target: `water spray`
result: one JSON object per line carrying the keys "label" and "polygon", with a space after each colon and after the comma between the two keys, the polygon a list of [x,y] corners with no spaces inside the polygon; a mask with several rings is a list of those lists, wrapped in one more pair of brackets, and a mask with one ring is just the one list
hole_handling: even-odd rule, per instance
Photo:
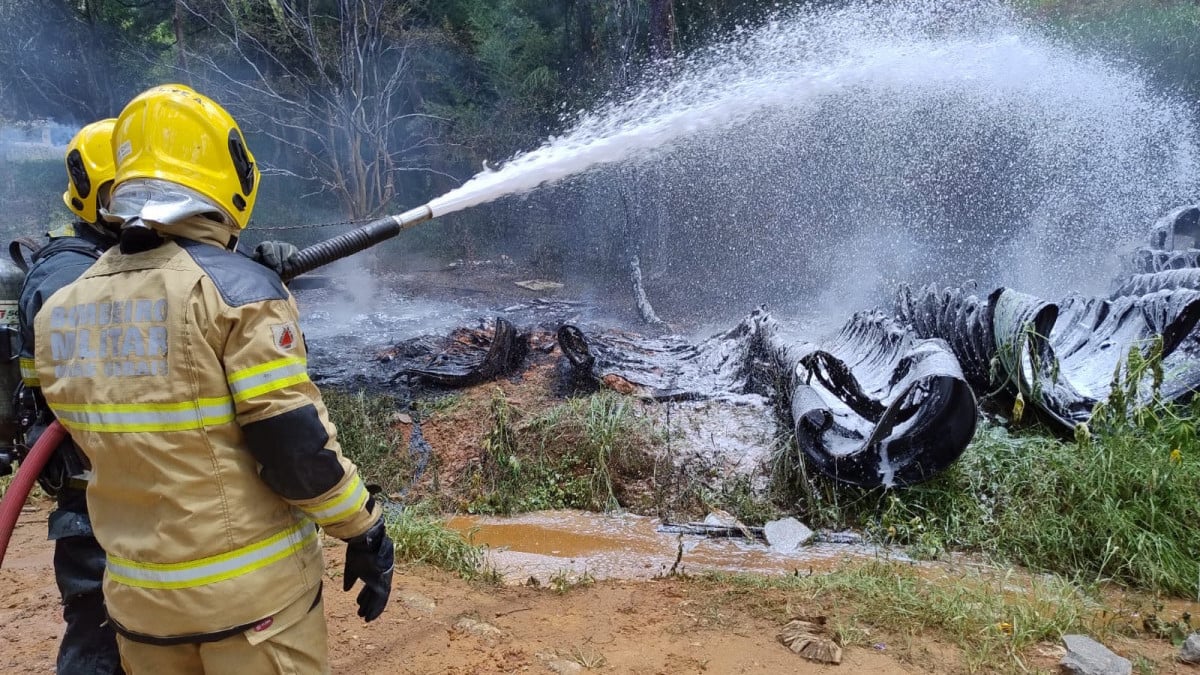
{"label": "water spray", "polygon": [[[1004,0],[863,2],[783,12],[680,59],[670,76],[655,78],[567,121],[563,133],[482,172],[421,208],[381,220],[305,251],[293,276],[387,239],[422,221],[574,179],[568,199],[542,198],[566,218],[603,222],[626,184],[653,177],[635,207],[657,210],[656,226],[672,236],[645,260],[697,271],[687,281],[721,290],[724,303],[788,306],[808,312],[878,302],[896,280],[941,284],[974,280],[982,286],[1011,285],[1050,295],[1096,288],[1098,267],[1116,270],[1115,243],[1141,240],[1141,225],[1191,197],[1200,160],[1200,131],[1182,101],[1156,93],[1144,75],[1040,31]],[[589,246],[623,234],[619,225],[599,224],[563,237],[562,246]]]}

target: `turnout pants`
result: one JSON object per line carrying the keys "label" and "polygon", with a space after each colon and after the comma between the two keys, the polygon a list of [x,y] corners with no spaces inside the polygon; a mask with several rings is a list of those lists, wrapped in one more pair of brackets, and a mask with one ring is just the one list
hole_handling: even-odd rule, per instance
{"label": "turnout pants", "polygon": [[327,629],[319,587],[288,607],[245,631],[217,641],[163,646],[137,642],[118,634],[122,664],[129,675],[327,675],[330,671],[328,658]]}
{"label": "turnout pants", "polygon": [[58,508],[49,516],[49,536],[55,543],[53,563],[56,583],[60,591],[66,625],[57,656],[56,672],[62,675],[121,675],[122,671],[114,629],[108,622],[101,588],[106,556],[92,533],[83,490],[64,488],[58,495]]}

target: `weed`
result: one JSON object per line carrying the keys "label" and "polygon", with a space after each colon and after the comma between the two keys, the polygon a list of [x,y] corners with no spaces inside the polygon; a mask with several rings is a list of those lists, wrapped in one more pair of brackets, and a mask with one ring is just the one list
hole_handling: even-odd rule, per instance
{"label": "weed", "polygon": [[586,570],[576,576],[573,572],[567,569],[560,569],[548,579],[549,587],[558,594],[564,594],[573,589],[588,587],[595,584],[595,579],[592,574]]}
{"label": "weed", "polygon": [[568,401],[536,415],[526,415],[512,406],[498,389],[491,403],[492,428],[483,440],[484,461],[475,479],[474,494],[468,510],[479,513],[506,513],[559,508],[606,510],[619,508],[622,502],[618,493],[625,481],[649,478],[653,463],[647,450],[655,443],[648,421],[636,411],[637,402],[609,391]]}
{"label": "weed", "polygon": [[487,571],[481,568],[484,558],[482,549],[469,543],[457,532],[448,528],[443,520],[421,503],[399,511],[387,513],[387,530],[395,545],[397,561],[427,564],[457,574],[466,579],[477,579],[482,573],[486,579]]}
{"label": "weed", "polygon": [[1156,600],[1152,610],[1146,613],[1143,619],[1143,628],[1149,634],[1172,643],[1176,647],[1181,647],[1187,637],[1195,631],[1197,626],[1193,626],[1191,614],[1185,611],[1178,620],[1171,620],[1163,616],[1164,606]]}
{"label": "weed", "polygon": [[713,589],[736,594],[740,586],[753,592],[768,588],[784,591],[784,597],[772,608],[776,619],[785,621],[797,606],[829,612],[835,633],[845,644],[868,646],[874,640],[866,627],[880,628],[902,634],[924,630],[937,630],[962,648],[970,669],[985,669],[1003,661],[1015,661],[1024,650],[1044,640],[1058,641],[1067,632],[1091,629],[1097,603],[1079,593],[1072,585],[1054,578],[1019,580],[1007,573],[991,575],[968,573],[950,583],[927,570],[896,562],[875,561],[846,565],[822,575],[771,577],[712,575],[699,579],[698,583],[717,582]]}
{"label": "weed", "polygon": [[569,656],[570,660],[587,669],[598,669],[607,665],[607,660],[600,652],[592,648],[580,647],[573,647],[570,651]]}
{"label": "weed", "polygon": [[715,497],[715,503],[711,505],[728,511],[737,517],[739,521],[748,525],[760,525],[778,517],[780,513],[780,509],[766,497],[756,492],[749,476],[739,475],[723,483],[719,492]]}
{"label": "weed", "polygon": [[415,401],[414,405],[417,412],[422,419],[428,419],[438,415],[445,415],[454,411],[460,407],[464,400],[463,394],[448,394],[429,399],[420,399]]}
{"label": "weed", "polygon": [[407,450],[401,430],[392,427],[392,419],[396,409],[396,402],[389,397],[363,393],[349,394],[333,390],[325,390],[322,394],[331,418],[338,431],[338,439],[346,456],[355,462],[364,480],[380,486],[385,494],[395,493],[407,485],[413,473],[414,463]]}
{"label": "weed", "polygon": [[1139,675],[1155,675],[1158,671],[1156,663],[1142,655],[1135,655],[1132,662],[1133,668]]}

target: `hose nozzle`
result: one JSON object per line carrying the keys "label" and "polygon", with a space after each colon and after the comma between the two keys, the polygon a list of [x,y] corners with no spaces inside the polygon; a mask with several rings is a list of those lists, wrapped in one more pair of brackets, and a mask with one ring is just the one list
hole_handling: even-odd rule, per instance
{"label": "hose nozzle", "polygon": [[405,230],[433,218],[433,212],[428,204],[397,215],[387,216],[345,233],[301,250],[289,260],[288,267],[281,276],[285,282],[312,270],[366,249],[393,237]]}

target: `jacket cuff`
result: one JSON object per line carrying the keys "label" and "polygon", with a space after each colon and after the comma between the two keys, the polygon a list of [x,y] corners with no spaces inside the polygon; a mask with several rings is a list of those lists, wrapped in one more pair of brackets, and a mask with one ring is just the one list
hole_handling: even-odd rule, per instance
{"label": "jacket cuff", "polygon": [[350,470],[339,483],[318,498],[294,503],[330,535],[345,540],[358,536],[365,532],[382,517],[382,508],[372,499],[356,470]]}

